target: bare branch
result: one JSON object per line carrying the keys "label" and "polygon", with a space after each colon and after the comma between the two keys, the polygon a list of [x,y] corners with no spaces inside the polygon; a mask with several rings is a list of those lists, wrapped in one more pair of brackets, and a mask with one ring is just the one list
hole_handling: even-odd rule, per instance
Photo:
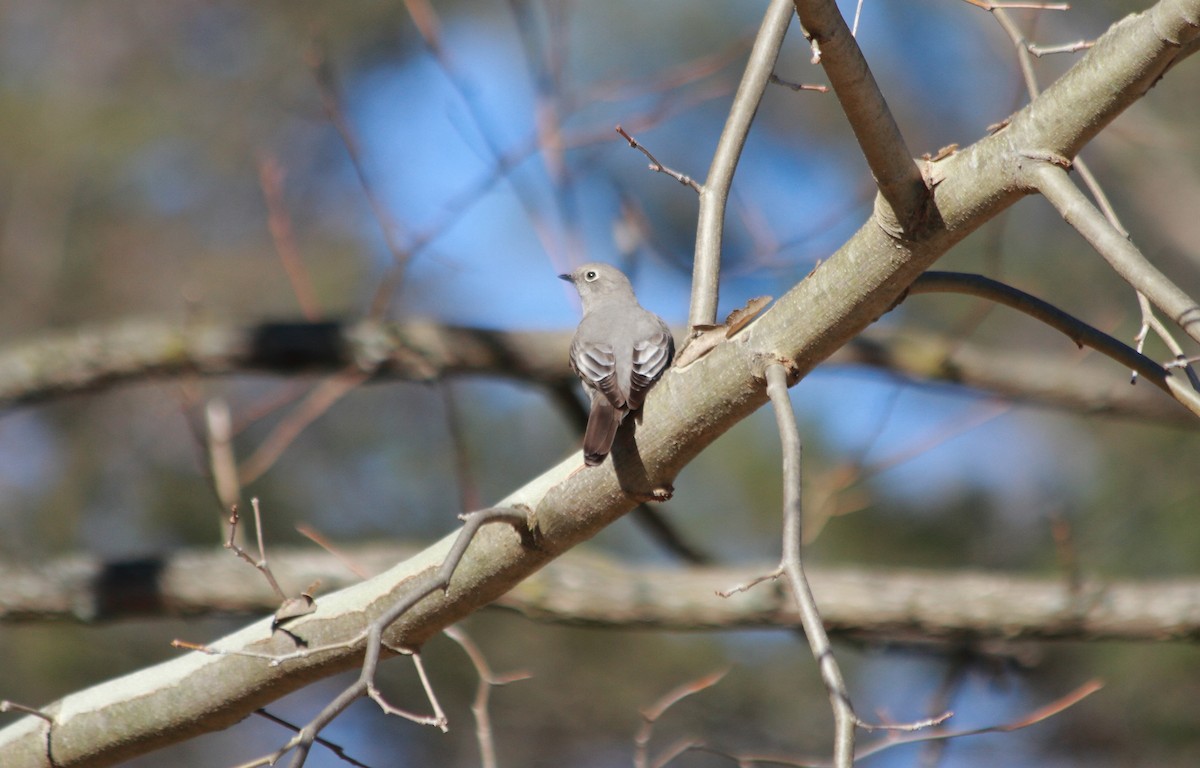
{"label": "bare branch", "polygon": [[394,261],[395,269],[391,280],[385,280],[373,302],[371,317],[381,318],[389,294],[397,290],[412,252],[404,246],[405,230],[380,199],[371,181],[364,163],[360,144],[342,106],[333,68],[324,50],[315,39],[306,52],[307,63],[317,84],[326,116],[339,134],[368,203],[384,237],[388,249]]}
{"label": "bare branch", "polygon": [[829,87],[824,85],[796,83],[785,80],[772,73],[769,80],[770,84],[780,85],[794,91],[809,91],[821,93],[828,93]]}
{"label": "bare branch", "polygon": [[918,278],[909,289],[911,294],[948,292],[965,293],[984,297],[1018,310],[1062,332],[1078,345],[1091,347],[1145,376],[1147,380],[1164,391],[1173,394],[1167,382],[1169,375],[1163,367],[1116,339],[1083,322],[1054,306],[1020,290],[980,275],[930,271]]}
{"label": "bare branch", "polygon": [[783,0],[771,0],[747,62],[746,68],[733,100],[707,175],[700,192],[691,299],[688,323],[690,327],[715,324],[717,317],[721,255],[724,221],[729,193],[738,162],[756,112],[768,83],[793,14],[791,4]]}
{"label": "bare branch", "polygon": [[801,501],[802,445],[790,398],[788,376],[783,365],[776,363],[766,368],[767,390],[775,412],[783,452],[783,552],[780,569],[786,577],[798,610],[804,631],[828,692],[834,716],[834,747],[833,764],[838,768],[849,768],[853,765],[855,730],[858,719],[854,712],[839,666],[833,654],[822,620],[805,574],[802,559],[802,517]]}
{"label": "bare branch", "polygon": [[449,730],[447,717],[441,707],[426,671],[421,654],[417,651],[406,652],[393,648],[388,648],[394,652],[410,656],[424,691],[433,711],[433,715],[420,715],[395,706],[388,702],[374,683],[374,674],[367,685],[366,694],[385,714],[400,717],[420,725],[434,726],[444,733]]}
{"label": "bare branch", "polygon": [[259,552],[259,557],[257,561],[237,543],[240,517],[239,511],[236,504],[232,506],[229,519],[229,534],[224,546],[238,557],[262,573],[275,594],[282,601],[287,600],[287,596],[276,579],[268,563],[265,551],[259,499],[254,497],[251,501],[254,514],[256,534]]}
{"label": "bare branch", "polygon": [[664,165],[651,153],[632,136],[618,124],[615,129],[629,144],[631,148],[639,150],[650,162],[649,169],[656,172],[662,173],[673,178],[682,185],[690,187],[698,193],[702,192],[700,184],[690,177]]}
{"label": "bare branch", "polygon": [[268,226],[276,251],[304,317],[309,321],[320,320],[321,312],[309,273],[299,252],[291,219],[284,202],[283,188],[284,170],[275,156],[263,153],[258,162],[260,184],[268,210]]}
{"label": "bare branch", "polygon": [[1151,264],[1132,243],[1106,221],[1105,217],[1089,202],[1070,180],[1065,170],[1048,163],[1037,163],[1031,173],[1033,183],[1069,224],[1075,228],[1105,259],[1121,277],[1163,311],[1193,339],[1200,342],[1200,305]]}
{"label": "bare branch", "polygon": [[[993,16],[1009,36],[1015,46],[1018,60],[1030,99],[1035,99],[1041,91],[1034,71],[1031,55],[1040,56],[1038,49],[1029,43],[1004,9],[995,6],[982,6],[993,12]],[[1129,236],[1099,182],[1082,157],[1075,157],[1073,166],[1107,221],[1124,239]],[[1142,326],[1135,338],[1136,350],[1140,353],[1149,330],[1153,329],[1175,354],[1177,360],[1185,359],[1183,353],[1171,335],[1157,318],[1144,295],[1139,290],[1137,294],[1139,307],[1143,319]],[[1190,365],[1185,365],[1185,369],[1194,389],[1200,389],[1200,380]],[[1080,43],[1068,48],[1075,50],[1091,47],[1092,43]],[[1131,376],[1135,382],[1139,373],[1135,370]]]}
{"label": "bare branch", "polygon": [[259,446],[246,460],[240,469],[239,480],[244,485],[248,485],[262,476],[283,454],[305,429],[341,399],[365,382],[371,376],[367,372],[351,369],[329,377],[320,382],[288,415],[275,426]]}
{"label": "bare branch", "polygon": [[[963,639],[1194,642],[1200,638],[1200,582],[1194,579],[1147,581],[1084,579],[1076,590],[1062,580],[973,571],[931,571],[809,567],[805,570],[822,605],[826,628],[831,634],[883,641],[933,643]],[[723,585],[745,583],[775,566],[648,568],[576,552],[550,564],[494,603],[539,621],[602,627],[640,627],[673,630],[772,628],[794,626],[799,618],[790,599],[776,590],[755,590],[735,600],[713,600],[714,591]],[[32,566],[0,565],[0,582],[10,586],[0,600],[0,623],[109,621],[135,617],[210,615],[257,615],[274,610],[279,600],[262,581],[245,579],[244,565],[208,548],[177,553],[168,560],[149,562],[104,562],[88,557],[68,557]],[[360,576],[347,568],[345,557],[375,573],[415,556],[416,546],[359,545],[335,555],[307,548],[273,547],[271,568],[284,583],[308,583],[318,580],[331,592],[360,584]]]}
{"label": "bare branch", "polygon": [[[222,510],[233,510],[240,500],[241,489],[232,442],[232,420],[228,404],[222,399],[214,398],[205,405],[205,425],[204,436],[207,447],[208,469]],[[221,533],[223,533],[225,521],[221,519]]]}
{"label": "bare branch", "polygon": [[[525,547],[532,548],[535,543],[535,534],[526,515],[513,509],[491,508],[460,515],[464,524],[453,541],[443,561],[434,571],[415,578],[408,585],[408,590],[369,622],[365,630],[351,638],[328,645],[310,646],[270,659],[271,665],[279,665],[285,661],[306,660],[328,651],[353,649],[365,644],[359,677],[330,702],[290,740],[274,752],[247,765],[273,765],[290,752],[292,768],[301,768],[321,731],[360,697],[367,696],[377,703],[385,713],[446,730],[447,722],[427,677],[418,653],[414,650],[396,651],[397,645],[387,641],[383,635],[398,619],[427,597],[440,590],[446,592],[468,548],[484,524],[499,522],[509,525],[518,533]],[[386,647],[389,651],[410,653],[434,712],[432,716],[415,715],[386,703],[374,683],[382,651]],[[245,654],[238,650],[228,651],[218,646],[192,648],[210,654],[246,655],[259,659],[264,655],[257,651]],[[289,637],[299,637],[298,629],[288,631]]]}
{"label": "bare branch", "polygon": [[807,36],[820,51],[820,60],[874,177],[887,208],[877,203],[876,215],[879,225],[895,237],[910,236],[924,218],[929,195],[925,182],[855,39],[833,0],[795,0],[795,7]]}
{"label": "bare branch", "polygon": [[498,676],[493,673],[481,650],[457,624],[446,628],[444,634],[458,644],[469,658],[479,677],[479,683],[471,707],[476,723],[476,737],[480,747],[482,768],[497,768],[498,764],[489,710],[489,701],[492,688],[527,679],[531,676],[523,671]]}
{"label": "bare branch", "polygon": [[[366,764],[354,759],[346,753],[345,748],[321,737],[317,737],[314,743],[319,744],[337,755],[340,760],[356,768],[373,768]],[[255,711],[256,715],[287,729],[295,734],[301,729],[292,723],[271,713],[264,709]]]}
{"label": "bare branch", "polygon": [[[656,721],[669,709],[683,699],[701,692],[717,684],[728,673],[728,669],[714,672],[680,686],[670,691],[641,712],[642,722],[634,739],[635,747],[634,763],[636,768],[650,768],[649,747]],[[654,766],[665,765],[679,750],[675,749],[669,751],[653,763]]]}
{"label": "bare branch", "polygon": [[[375,371],[373,380],[395,378],[419,381],[464,374],[514,377],[548,387],[555,398],[570,404],[569,413],[581,413],[573,388],[574,378],[563,364],[570,338],[567,332],[509,332],[442,325],[420,321],[383,325],[368,322],[348,325],[294,323],[243,326],[213,321],[198,327],[146,321],[94,327],[32,339],[0,350],[0,406],[14,406],[45,401],[73,393],[93,391],[129,381],[204,373],[214,375],[253,370],[287,373],[296,369],[333,372],[360,361],[360,368]],[[1028,402],[1043,403],[1091,414],[1123,415],[1178,423],[1179,413],[1169,399],[1158,400],[1146,388],[1110,387],[1103,375],[1093,376],[1061,358],[972,345],[911,332],[900,333],[876,325],[831,356],[830,363],[871,365],[915,378],[952,381]]]}

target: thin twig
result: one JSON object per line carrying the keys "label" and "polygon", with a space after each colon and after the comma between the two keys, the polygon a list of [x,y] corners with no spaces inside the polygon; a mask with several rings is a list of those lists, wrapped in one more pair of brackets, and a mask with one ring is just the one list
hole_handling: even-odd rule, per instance
{"label": "thin twig", "polygon": [[785,80],[773,73],[769,77],[769,83],[782,86],[794,91],[810,91],[822,93],[827,93],[830,89],[827,85],[795,83]]}
{"label": "thin twig", "polygon": [[[564,101],[561,92],[564,77],[563,52],[566,29],[566,4],[546,4],[547,31],[544,36],[537,17],[538,4],[529,0],[509,0],[527,66],[532,75],[535,96],[534,121],[538,147],[552,193],[549,198],[558,215],[558,238],[553,238],[548,223],[542,223],[533,206],[534,196],[522,192],[512,177],[510,181],[526,209],[529,220],[550,259],[557,265],[578,264],[586,260],[582,239],[578,234],[582,229],[577,196],[571,192],[576,177],[568,171],[564,130]],[[489,127],[486,123],[484,110],[471,110],[472,116],[494,156],[500,153],[499,141],[488,140]],[[468,91],[460,87],[464,99]],[[456,73],[449,72],[452,82]]]}
{"label": "thin twig", "polygon": [[479,507],[481,495],[474,474],[471,457],[459,403],[455,393],[455,384],[448,380],[441,380],[439,388],[444,404],[447,431],[450,439],[454,470],[460,499],[460,508],[473,509]]}
{"label": "thin twig", "polygon": [[[1090,681],[1069,694],[1034,711],[1016,721],[980,728],[959,730],[939,729],[913,733],[894,733],[862,747],[855,756],[856,761],[897,746],[916,743],[926,743],[991,733],[1007,733],[1037,724],[1073,706],[1101,688],[1099,681]],[[735,762],[739,768],[750,768],[754,766],[787,766],[795,768],[827,768],[831,765],[828,761],[815,757],[778,754],[752,753],[736,753],[720,750],[703,743],[684,744],[680,752],[694,751],[717,755]]]}
{"label": "thin twig", "polygon": [[1062,332],[1078,345],[1090,347],[1138,372],[1156,386],[1173,395],[1173,391],[1168,384],[1169,374],[1162,366],[1118,340],[1048,303],[1016,288],[980,275],[931,271],[923,274],[910,287],[909,294],[952,292],[979,296],[1016,309]]}
{"label": "thin twig", "polygon": [[308,321],[320,320],[321,313],[309,273],[299,253],[291,218],[284,202],[283,185],[284,171],[277,158],[265,152],[259,159],[259,181],[268,210],[268,227],[277,254],[287,276],[302,313]]}
{"label": "thin twig", "polygon": [[1054,207],[1068,224],[1077,230],[1126,282],[1145,295],[1152,304],[1164,312],[1194,340],[1200,341],[1200,305],[1146,259],[1139,249],[1106,220],[1102,213],[1096,209],[1070,180],[1065,169],[1049,162],[1038,162],[1034,164],[1029,178],[1033,185]]}
{"label": "thin twig", "polygon": [[612,80],[588,87],[579,92],[571,101],[576,104],[592,104],[598,101],[635,101],[650,95],[663,94],[714,75],[734,62],[751,46],[753,39],[747,35],[714,52],[686,60],[663,71],[646,77],[641,76],[631,80]]}
{"label": "thin twig", "polygon": [[[241,489],[232,442],[232,420],[228,404],[221,398],[212,398],[205,406],[204,440],[207,445],[208,467],[215,491],[222,510],[234,509],[240,500]],[[220,522],[221,533],[224,532],[225,520],[222,514]]]}
{"label": "thin twig", "polygon": [[849,768],[853,765],[855,730],[858,719],[854,712],[839,666],[834,656],[802,565],[802,445],[788,389],[789,385],[786,371],[782,364],[774,363],[766,368],[767,391],[774,408],[783,451],[783,484],[784,506],[782,571],[788,582],[801,617],[801,623],[829,695],[834,717],[834,748],[833,761],[836,768]]}
{"label": "thin twig", "polygon": [[224,546],[237,556],[254,567],[262,573],[275,593],[281,601],[287,601],[287,596],[275,578],[268,563],[265,551],[265,544],[262,531],[260,506],[258,498],[251,498],[252,507],[254,514],[259,556],[257,561],[237,543],[237,531],[240,518],[238,507],[234,505],[231,509],[229,520],[229,537]]}
{"label": "thin twig", "polygon": [[7,712],[19,712],[36,717],[52,724],[54,722],[53,717],[43,712],[37,708],[25,705],[5,699],[0,701],[0,713]]}
{"label": "thin twig", "polygon": [[307,62],[318,87],[323,107],[327,117],[338,132],[372,212],[383,233],[386,245],[393,258],[395,267],[389,280],[383,282],[372,303],[371,317],[379,318],[387,304],[387,298],[398,290],[412,252],[403,245],[404,231],[396,218],[390,213],[377,194],[368,174],[362,157],[361,146],[342,108],[333,69],[323,49],[314,40],[306,53]]}
{"label": "thin twig", "polygon": [[369,379],[372,374],[358,369],[351,369],[324,379],[273,429],[253,453],[244,462],[239,473],[239,479],[244,484],[249,484],[263,475],[310,424],[326,412],[341,399]]}
{"label": "thin twig", "polygon": [[307,538],[332,556],[344,567],[359,578],[364,580],[376,575],[369,572],[338,546],[332,543],[323,533],[306,523],[298,523],[295,527],[298,533]]}
{"label": "thin twig", "polygon": [[479,678],[476,694],[472,702],[471,709],[476,722],[476,737],[480,747],[482,768],[496,768],[498,764],[495,749],[495,741],[489,711],[490,696],[492,688],[531,678],[531,674],[524,672],[516,672],[498,676],[493,673],[478,645],[457,624],[446,628],[443,633],[461,647],[475,668]]}
{"label": "thin twig", "polygon": [[689,176],[664,165],[647,149],[619,125],[614,128],[629,144],[633,148],[639,150],[650,162],[649,169],[656,172],[662,173],[674,179],[684,186],[688,186],[696,192],[701,193],[702,189],[699,183]]}
{"label": "thin twig", "polygon": [[[356,768],[373,768],[367,764],[354,759],[346,753],[345,748],[340,745],[318,736],[315,739],[315,743],[325,747],[335,754],[342,761]],[[295,733],[299,732],[300,728],[292,723],[263,709],[258,709],[255,714]],[[252,763],[258,766],[262,763]]]}
{"label": "thin twig", "polygon": [[[448,590],[451,580],[468,547],[481,527],[489,523],[498,522],[513,526],[526,546],[535,546],[536,540],[525,513],[509,508],[489,508],[460,515],[464,524],[442,563],[436,570],[414,579],[409,592],[377,617],[360,633],[336,647],[364,643],[364,657],[358,678],[331,701],[290,740],[278,749],[246,766],[274,765],[288,753],[292,753],[291,768],[302,767],[319,733],[356,700],[364,696],[372,698],[389,714],[403,714],[385,703],[375,687],[374,682],[383,646],[383,632],[399,618],[427,597],[440,590]],[[435,710],[435,716],[422,721],[440,727],[444,727],[444,719],[426,680],[422,680]],[[307,648],[272,658],[270,662],[277,664],[289,659],[321,652],[327,648]],[[175,643],[180,647],[187,647],[209,653],[223,653],[218,649]],[[423,675],[423,670],[418,664],[418,673]],[[246,653],[249,657],[261,654]]]}
{"label": "thin twig", "polygon": [[389,650],[409,656],[413,663],[424,692],[433,711],[433,715],[420,715],[396,706],[387,701],[377,687],[373,678],[367,682],[366,695],[386,714],[400,717],[420,725],[436,727],[444,733],[449,731],[448,721],[430,681],[419,652],[399,650],[388,646]]}
{"label": "thin twig", "polygon": [[984,0],[964,0],[964,2],[988,11],[993,11],[1007,9],[1024,9],[1033,10],[1066,11],[1071,9],[1069,3],[1056,3],[1024,1],[998,2],[988,2]]}
{"label": "thin twig", "polygon": [[1040,93],[1040,87],[1037,80],[1029,50],[1029,44],[1021,30],[1002,8],[998,8],[994,6],[979,5],[992,13],[993,17],[1009,37],[1015,49],[1018,63],[1030,101],[1036,99]]}
{"label": "thin twig", "polygon": [[[948,665],[936,690],[933,694],[927,707],[927,711],[936,712],[949,711],[954,697],[965,683],[972,658],[971,652],[965,648],[947,659]],[[935,740],[925,744],[918,758],[918,768],[937,768],[945,751],[946,740]]]}
{"label": "thin twig", "polygon": [[[428,51],[462,104],[479,137],[492,157],[498,159],[504,156],[502,145],[489,117],[474,95],[472,84],[451,56],[441,37],[441,26],[436,11],[428,0],[405,0],[405,7],[412,17]],[[523,188],[518,179],[506,173],[501,173],[499,177],[510,185],[519,204],[546,253],[553,259],[563,250],[548,224],[544,223],[535,203],[536,197]],[[556,116],[547,112],[539,117],[549,120],[537,126],[537,136],[534,143],[535,151],[543,151],[548,165],[554,162],[554,155],[562,144]],[[525,30],[518,12],[518,31],[524,34]],[[535,71],[542,69],[538,62],[534,61],[530,64]],[[570,248],[570,238],[566,238],[567,247]]]}
{"label": "thin twig", "polygon": [[934,730],[923,733],[904,734],[900,733],[893,734],[875,743],[863,745],[857,754],[855,759],[860,759],[899,745],[957,738],[990,733],[1005,733],[1022,729],[1041,722],[1076,704],[1101,689],[1102,683],[1093,679],[1065,696],[1046,705],[1015,721],[998,725],[972,729],[954,730]]}
{"label": "thin twig", "polygon": [[[665,712],[681,700],[712,687],[722,680],[729,670],[719,670],[684,684],[670,691],[641,712],[642,723],[635,736],[635,753],[634,762],[635,768],[650,768],[649,747],[655,725]],[[685,749],[676,746],[668,750],[652,763],[656,766],[664,764]]]}
{"label": "thin twig", "polygon": [[1073,53],[1091,48],[1095,42],[1091,40],[1077,40],[1079,41],[1051,46],[1044,46],[1031,43],[1027,45],[1027,50],[1036,57],[1064,53]]}

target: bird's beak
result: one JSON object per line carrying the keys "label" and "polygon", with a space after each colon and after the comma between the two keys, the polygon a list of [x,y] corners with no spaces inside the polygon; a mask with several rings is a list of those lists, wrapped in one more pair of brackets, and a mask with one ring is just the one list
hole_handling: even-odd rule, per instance
{"label": "bird's beak", "polygon": [[572,282],[572,275],[568,274],[561,274],[556,277],[562,280]]}

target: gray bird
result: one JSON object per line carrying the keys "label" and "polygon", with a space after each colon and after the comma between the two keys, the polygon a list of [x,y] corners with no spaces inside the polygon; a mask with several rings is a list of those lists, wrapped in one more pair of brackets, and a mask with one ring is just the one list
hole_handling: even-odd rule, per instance
{"label": "gray bird", "polygon": [[640,306],[627,277],[615,267],[601,263],[588,263],[558,278],[571,282],[581,296],[583,316],[572,342],[570,353],[570,365],[583,382],[591,400],[591,408],[583,440],[584,459],[587,466],[598,466],[610,452],[617,429],[628,413],[640,409],[647,393],[670,364],[674,353],[674,342],[668,326],[659,317]]}

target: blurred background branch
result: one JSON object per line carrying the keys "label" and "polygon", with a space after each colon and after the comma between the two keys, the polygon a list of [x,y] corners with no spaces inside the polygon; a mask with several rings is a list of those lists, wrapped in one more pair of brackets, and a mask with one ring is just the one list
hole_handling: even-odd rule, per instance
{"label": "blurred background branch", "polygon": [[[422,321],[395,323],[278,322],[247,325],[209,321],[179,325],[149,320],[129,321],[32,339],[0,349],[0,407],[15,408],[84,393],[95,393],[116,385],[199,375],[333,373],[351,367],[373,376],[372,381],[402,380],[424,382],[463,375],[507,378],[555,389],[575,381],[563,364],[571,335],[569,331],[499,331]],[[1162,421],[1193,429],[1194,423],[1177,404],[1146,387],[1132,386],[1113,366],[1087,360],[1065,348],[1060,353],[999,348],[931,334],[876,326],[830,357],[828,364],[869,366],[920,383],[949,383],[1026,403],[1058,407],[1082,413]]]}
{"label": "blurred background branch", "polygon": [[[975,642],[1068,641],[1200,642],[1200,580],[1177,579],[1168,581],[1087,579],[1075,586],[1069,580],[982,571],[857,568],[843,566],[806,568],[829,633],[860,642],[924,646]],[[716,593],[772,570],[773,564],[712,567],[665,568],[623,563],[599,553],[575,553],[554,561],[495,602],[495,607],[515,611],[535,621],[595,628],[682,631],[785,630],[800,626],[795,605],[781,585],[760,587],[722,599]],[[277,609],[279,600],[263,580],[250,577],[247,565],[223,550],[177,551],[161,558],[113,563],[76,555],[37,566],[0,564],[0,580],[8,586],[0,604],[0,623],[8,625],[67,621],[89,623],[151,618],[260,615]],[[280,546],[271,550],[271,567],[279,581],[294,586],[320,581],[322,594],[339,590],[361,580],[345,567],[345,558],[375,574],[414,554],[419,548],[400,544],[344,545],[336,556],[319,550]]]}

